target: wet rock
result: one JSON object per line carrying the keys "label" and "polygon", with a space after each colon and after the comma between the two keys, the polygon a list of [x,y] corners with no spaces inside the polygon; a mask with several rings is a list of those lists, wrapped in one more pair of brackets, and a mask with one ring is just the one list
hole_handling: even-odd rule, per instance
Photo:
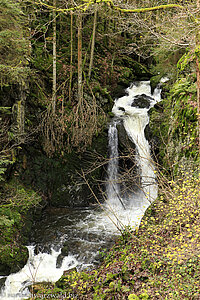
{"label": "wet rock", "polygon": [[118,107],[118,109],[125,112],[125,109],[122,107]]}
{"label": "wet rock", "polygon": [[4,263],[1,263],[0,261],[0,276],[6,276],[10,274],[10,267]]}
{"label": "wet rock", "polygon": [[133,101],[131,105],[132,107],[143,108],[149,108],[150,106],[150,102],[154,100],[153,98],[144,94],[140,95],[135,96]]}
{"label": "wet rock", "polygon": [[62,266],[63,259],[67,256],[69,255],[69,247],[67,242],[66,241],[63,245],[63,247],[61,249],[61,254],[58,255],[56,263],[56,267],[59,268]]}
{"label": "wet rock", "polygon": [[152,135],[149,124],[148,123],[144,130],[145,137],[148,141],[149,143],[151,141],[152,137]]}
{"label": "wet rock", "polygon": [[119,84],[119,81],[118,84],[115,89],[111,92],[111,96],[116,99],[117,99],[124,96],[126,93],[125,87],[126,88],[130,85],[130,81],[128,84],[121,83],[123,84]]}
{"label": "wet rock", "polygon": [[6,280],[6,277],[2,277],[4,278],[0,278],[0,289],[1,291],[1,287],[2,289],[4,285]]}
{"label": "wet rock", "polygon": [[37,244],[35,247],[34,252],[35,255],[38,255],[40,253],[46,253],[50,254],[51,253],[51,249],[52,245],[51,244],[45,245],[46,244],[41,245]]}
{"label": "wet rock", "polygon": [[160,82],[161,79],[163,75],[162,74],[157,74],[159,75],[152,76],[150,79],[151,91],[153,94],[153,92]]}
{"label": "wet rock", "polygon": [[[124,180],[122,184],[122,189],[128,193],[137,190],[140,178],[139,173],[139,169],[137,165],[137,161],[135,159],[136,152],[136,148],[135,144],[131,141],[126,132],[123,123],[119,123],[117,127],[118,131],[119,145],[119,169],[121,173],[124,177],[123,178]],[[127,170],[131,170],[131,173],[126,171]]]}
{"label": "wet rock", "polygon": [[59,254],[56,261],[56,268],[60,268],[62,265],[63,260],[65,256],[66,255]]}
{"label": "wet rock", "polygon": [[[43,152],[33,147],[29,147],[26,152],[27,162],[27,167],[25,170],[20,167],[22,162],[18,164],[18,170],[20,178],[25,184],[33,186],[44,195],[52,207],[86,207],[92,203],[96,202],[83,178],[80,175],[82,170],[87,173],[87,172],[101,156],[103,157],[107,155],[107,134],[106,129],[101,135],[94,137],[94,141],[89,150],[80,154],[75,152],[67,153],[61,158],[55,157],[48,158]],[[104,178],[104,170],[103,166],[100,168],[96,168],[93,173],[89,174],[88,181],[93,190],[98,194],[96,180],[100,180]],[[41,210],[40,209],[37,214],[41,218]]]}
{"label": "wet rock", "polygon": [[69,254],[69,250],[67,242],[65,242],[61,250],[61,254],[64,256],[67,256]]}

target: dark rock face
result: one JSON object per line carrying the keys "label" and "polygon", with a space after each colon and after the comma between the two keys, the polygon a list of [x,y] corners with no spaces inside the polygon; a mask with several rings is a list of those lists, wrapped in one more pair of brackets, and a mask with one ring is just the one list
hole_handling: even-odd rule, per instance
{"label": "dark rock face", "polygon": [[63,256],[67,256],[69,254],[69,250],[68,243],[65,242],[63,245],[62,250],[61,248],[61,253]]}
{"label": "dark rock face", "polygon": [[[35,150],[36,149],[31,149],[31,152],[27,152],[28,161],[27,168],[22,174],[20,171],[20,176],[23,181],[27,184],[33,186],[41,191],[46,197],[50,205],[56,207],[66,207],[64,206],[74,207],[87,206],[91,195],[84,181],[78,173],[81,172],[80,166],[83,167],[83,163],[80,158],[76,154],[72,154],[62,159],[56,158],[49,158],[42,154],[43,153]],[[31,154],[33,150],[34,154]]]}
{"label": "dark rock face", "polygon": [[0,289],[1,291],[1,287],[2,289],[6,280],[6,277],[2,277],[4,278],[0,278]]}
{"label": "dark rock face", "polygon": [[94,164],[98,164],[98,160],[106,155],[107,155],[107,133],[97,137],[92,146],[87,152],[81,153],[72,152],[70,153],[65,153],[63,157],[48,158],[41,150],[34,147],[28,147],[26,152],[24,154],[27,159],[27,164],[25,169],[22,169],[19,162],[19,169],[17,170],[23,183],[33,187],[41,191],[48,201],[49,204],[54,207],[86,207],[92,203],[96,203],[94,198],[93,198],[90,190],[81,175],[83,169],[86,174],[93,168],[96,170],[86,177],[94,192],[98,195],[98,191],[96,180],[98,179],[103,180],[103,167],[95,169]]}
{"label": "dark rock face", "polygon": [[149,108],[150,106],[150,102],[154,100],[153,98],[144,94],[140,95],[135,96],[133,101],[131,105],[132,107],[143,108]]}
{"label": "dark rock face", "polygon": [[59,268],[62,266],[63,259],[67,256],[69,255],[69,247],[67,242],[66,241],[63,245],[62,249],[61,250],[61,254],[59,254],[58,258],[57,256],[56,267]]}
{"label": "dark rock face", "polygon": [[135,191],[139,185],[140,178],[139,174],[139,170],[135,158],[136,152],[136,148],[135,144],[131,141],[127,135],[127,134],[122,122],[120,123],[119,123],[117,127],[118,131],[119,145],[119,175],[122,176],[121,183],[121,189],[123,192],[121,196],[124,197],[128,197],[128,195]]}

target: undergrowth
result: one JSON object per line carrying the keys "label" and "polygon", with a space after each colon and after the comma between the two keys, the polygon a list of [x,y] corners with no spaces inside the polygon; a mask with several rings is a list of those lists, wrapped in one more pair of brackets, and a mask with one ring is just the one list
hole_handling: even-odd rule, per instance
{"label": "undergrowth", "polygon": [[74,270],[66,272],[57,283],[33,288],[35,293],[32,299],[36,299],[52,297],[58,299],[62,296],[62,299],[131,299],[200,299],[200,214],[199,210],[200,206],[200,180],[199,175],[193,176],[193,174],[187,173],[178,180],[169,182],[167,188],[161,191],[158,198],[147,210],[141,222],[140,227],[133,231],[129,228],[110,251],[104,257],[104,262],[97,270],[80,272]]}
{"label": "undergrowth", "polygon": [[25,225],[26,227],[30,226],[31,220],[30,214],[29,210],[34,207],[38,206],[41,201],[41,196],[34,191],[30,189],[26,188],[20,183],[16,180],[14,180],[9,183],[4,184],[0,191],[0,233],[1,231],[0,240],[0,275],[3,275],[18,271],[26,262],[28,258],[28,250],[24,245],[27,241],[26,232]]}

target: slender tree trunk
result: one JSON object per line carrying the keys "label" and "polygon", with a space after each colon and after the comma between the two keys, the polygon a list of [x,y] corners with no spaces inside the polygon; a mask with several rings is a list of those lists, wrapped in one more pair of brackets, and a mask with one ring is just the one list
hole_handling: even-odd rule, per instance
{"label": "slender tree trunk", "polygon": [[69,89],[69,103],[71,103],[72,86],[73,68],[73,64],[72,66],[73,62],[73,13],[72,11],[70,12],[71,16],[71,26],[70,33],[71,37],[70,42],[70,74]]}
{"label": "slender tree trunk", "polygon": [[96,28],[97,24],[97,4],[95,7],[94,16],[93,29],[92,38],[91,51],[90,60],[89,69],[88,76],[90,80],[93,64],[94,55],[95,43]]}
{"label": "slender tree trunk", "polygon": [[28,81],[24,81],[26,82],[20,84],[20,100],[15,104],[16,110],[17,131],[17,139],[18,143],[24,143],[25,139],[25,106],[26,100],[29,90],[29,86]]}
{"label": "slender tree trunk", "polygon": [[[52,112],[55,113],[56,105],[56,12],[54,8],[53,10],[53,79],[52,96]],[[56,0],[53,0],[53,7],[56,7]]]}
{"label": "slender tree trunk", "polygon": [[22,98],[20,101],[17,102],[17,119],[18,135],[17,134],[18,141],[19,143],[23,143],[24,141],[24,129],[25,113],[25,105],[23,97],[24,98],[25,96],[23,95],[25,95],[23,91],[21,92]]}
{"label": "slender tree trunk", "polygon": [[78,18],[78,102],[81,103],[82,101],[82,17],[81,13],[79,13]]}

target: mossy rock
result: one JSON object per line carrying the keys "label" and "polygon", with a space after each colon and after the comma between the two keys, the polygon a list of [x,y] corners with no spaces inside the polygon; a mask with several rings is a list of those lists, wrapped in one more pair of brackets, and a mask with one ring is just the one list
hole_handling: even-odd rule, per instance
{"label": "mossy rock", "polygon": [[29,256],[28,249],[24,246],[20,245],[18,246],[11,244],[10,245],[2,246],[1,245],[0,252],[0,274],[1,276],[5,275],[9,275],[11,273],[15,273],[22,269],[27,262]]}
{"label": "mossy rock", "polygon": [[69,249],[68,244],[69,243],[65,242],[61,250],[61,254],[65,256],[67,256],[69,253]]}
{"label": "mossy rock", "polygon": [[55,286],[62,289],[65,288],[70,287],[70,282],[66,281],[66,276],[71,273],[73,272],[77,272],[77,270],[75,266],[74,268],[64,271],[62,276],[61,277],[55,284]]}
{"label": "mossy rock", "polygon": [[0,275],[9,275],[10,273],[14,273],[18,271],[25,265],[27,261],[29,256],[27,247],[23,246],[23,244],[27,244],[29,239],[29,235],[31,231],[34,215],[34,211],[37,206],[41,200],[41,197],[34,191],[25,187],[17,180],[19,179],[14,178],[8,182],[2,187],[1,194],[1,199],[12,199],[12,205],[5,203],[0,206],[0,229],[1,233],[0,240]]}
{"label": "mossy rock", "polygon": [[2,289],[5,283],[6,279],[6,277],[2,277],[1,279],[0,277],[0,291]]}
{"label": "mossy rock", "polygon": [[151,101],[155,100],[151,97],[144,94],[140,95],[136,95],[134,98],[134,100],[131,105],[132,107],[143,108],[149,108],[150,106]]}
{"label": "mossy rock", "polygon": [[[107,156],[107,135],[106,130],[94,137],[92,145],[88,148],[86,152],[80,153],[73,151],[70,153],[65,153],[60,159],[59,157],[49,158],[41,151],[35,148],[28,148],[26,152],[27,161],[27,165],[26,169],[22,169],[20,160],[19,159],[18,172],[22,181],[28,185],[33,185],[36,189],[41,191],[45,195],[48,200],[50,205],[54,207],[84,207],[96,202],[89,189],[86,183],[80,174],[81,174],[83,169],[85,173],[93,168],[95,162]],[[103,180],[104,174],[104,167],[99,168],[94,168],[94,171],[87,176],[88,181],[95,193],[98,193],[97,182],[99,180]]]}
{"label": "mossy rock", "polygon": [[160,81],[163,76],[160,74],[153,76],[150,78],[150,82],[152,93],[154,90],[160,82]]}

